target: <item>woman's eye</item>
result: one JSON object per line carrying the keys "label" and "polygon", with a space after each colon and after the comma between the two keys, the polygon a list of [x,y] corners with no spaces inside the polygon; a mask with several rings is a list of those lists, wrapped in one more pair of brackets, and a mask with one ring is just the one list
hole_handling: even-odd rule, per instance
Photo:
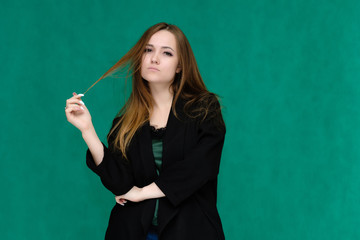
{"label": "woman's eye", "polygon": [[144,52],[151,52],[152,50],[153,49],[147,48],[146,48]]}
{"label": "woman's eye", "polygon": [[173,56],[173,54],[169,52],[164,52],[165,55],[169,56]]}

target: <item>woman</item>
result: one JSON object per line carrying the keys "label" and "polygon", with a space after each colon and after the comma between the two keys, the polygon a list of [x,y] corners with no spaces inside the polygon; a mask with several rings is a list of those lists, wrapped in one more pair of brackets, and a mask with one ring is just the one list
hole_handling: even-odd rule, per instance
{"label": "woman", "polygon": [[101,77],[98,81],[118,69],[128,67],[131,74],[133,84],[131,95],[113,122],[108,138],[108,148],[99,140],[94,129],[89,111],[81,100],[81,94],[74,93],[66,102],[66,114],[68,121],[80,130],[87,145],[86,161],[89,168],[99,176],[104,186],[115,195],[116,204],[112,210],[106,234],[106,239],[124,239],[128,240],[155,239],[174,240],[225,239],[219,215],[216,207],[217,193],[217,178],[225,134],[225,127],[216,95],[207,91],[198,69],[193,52],[187,39],[181,30],[174,25],[159,23],[149,28],[131,50]]}

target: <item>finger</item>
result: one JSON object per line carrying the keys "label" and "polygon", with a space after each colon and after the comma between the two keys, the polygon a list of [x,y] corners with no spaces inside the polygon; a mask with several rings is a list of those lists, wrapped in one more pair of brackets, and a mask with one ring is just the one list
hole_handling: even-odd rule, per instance
{"label": "finger", "polygon": [[71,93],[74,95],[72,96],[84,96],[84,94],[76,94],[76,92]]}
{"label": "finger", "polygon": [[77,94],[74,92],[73,91],[73,96],[70,98],[68,99],[80,99],[81,101],[81,97],[85,96],[83,95],[85,94]]}
{"label": "finger", "polygon": [[125,199],[121,196],[117,196],[114,198],[118,201],[121,201],[119,200],[123,201]]}
{"label": "finger", "polygon": [[115,196],[116,201],[118,201],[122,203],[126,203],[128,201],[124,198],[123,198],[122,194],[121,196]]}
{"label": "finger", "polygon": [[80,99],[77,99],[72,98],[68,99],[66,101],[66,106],[70,106],[72,104],[84,105],[83,106],[86,104]]}
{"label": "finger", "polygon": [[74,104],[70,104],[66,105],[66,108],[72,107],[77,108],[82,108],[80,109],[85,110],[86,106],[84,104],[72,103]]}
{"label": "finger", "polygon": [[74,106],[70,106],[65,108],[65,112],[68,113],[79,111],[83,111],[84,109],[81,105],[80,107],[76,105]]}
{"label": "finger", "polygon": [[84,94],[76,94],[74,91],[73,93],[73,97],[79,98],[84,96]]}
{"label": "finger", "polygon": [[116,202],[121,205],[124,206],[124,203],[120,200],[122,199],[116,199]]}
{"label": "finger", "polygon": [[66,102],[78,102],[82,101],[81,97],[79,96],[74,96],[72,97],[67,99]]}

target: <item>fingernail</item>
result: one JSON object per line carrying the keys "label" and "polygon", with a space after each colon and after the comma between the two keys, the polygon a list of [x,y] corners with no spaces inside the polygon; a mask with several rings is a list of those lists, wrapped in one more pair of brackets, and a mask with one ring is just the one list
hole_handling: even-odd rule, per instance
{"label": "fingernail", "polygon": [[78,96],[84,96],[84,94],[78,94]]}
{"label": "fingernail", "polygon": [[81,106],[79,107],[83,110],[85,109]]}
{"label": "fingernail", "polygon": [[83,105],[85,105],[83,101],[81,101],[79,102]]}
{"label": "fingernail", "polygon": [[74,96],[77,95],[74,91],[73,94]]}

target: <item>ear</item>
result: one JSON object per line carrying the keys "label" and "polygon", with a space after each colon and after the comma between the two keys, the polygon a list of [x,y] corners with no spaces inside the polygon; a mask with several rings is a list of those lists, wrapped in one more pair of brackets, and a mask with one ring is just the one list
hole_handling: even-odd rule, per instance
{"label": "ear", "polygon": [[176,70],[176,73],[180,73],[182,69],[180,65],[179,64]]}

